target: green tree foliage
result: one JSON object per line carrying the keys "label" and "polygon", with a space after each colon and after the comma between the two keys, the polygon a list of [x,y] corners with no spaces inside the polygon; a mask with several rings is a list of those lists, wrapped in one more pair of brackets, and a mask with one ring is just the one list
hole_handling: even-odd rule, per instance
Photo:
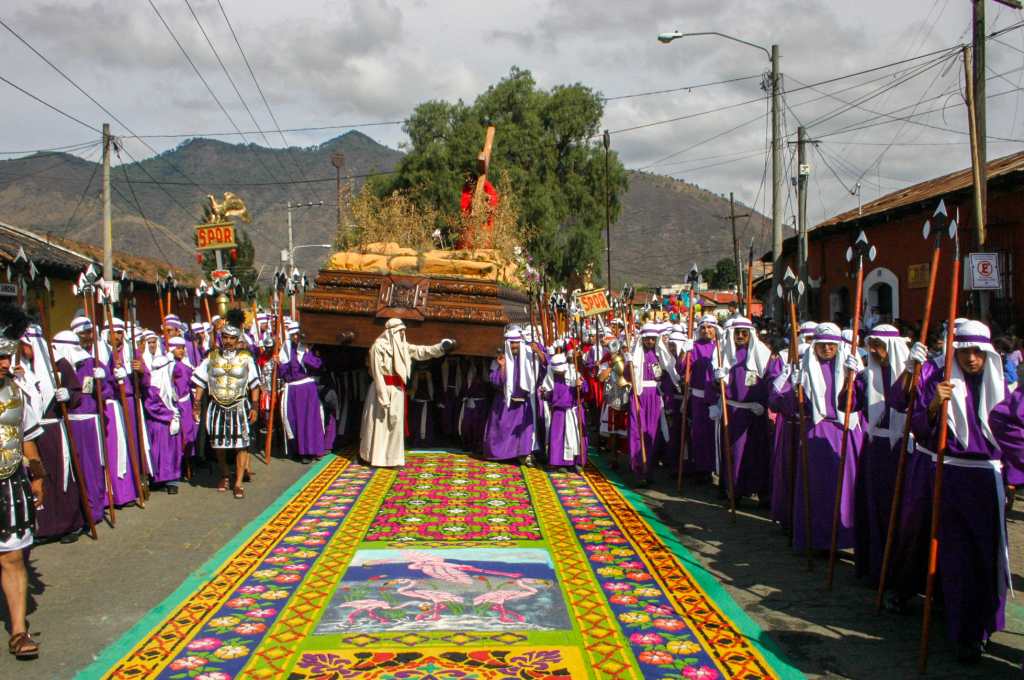
{"label": "green tree foliage", "polygon": [[708,283],[710,288],[718,290],[729,289],[737,284],[737,271],[735,263],[732,258],[722,258],[710,269],[706,273]]}
{"label": "green tree foliage", "polygon": [[[235,230],[237,247],[237,258],[233,261],[229,250],[222,251],[222,260],[224,267],[232,272],[239,280],[244,288],[254,285],[257,274],[254,265],[255,250],[251,238],[245,230],[236,226]],[[208,282],[210,279],[210,272],[216,269],[216,262],[215,251],[204,251],[202,265],[203,274]]]}
{"label": "green tree foliage", "polygon": [[[604,188],[604,152],[599,135],[603,106],[599,93],[580,84],[554,86],[551,90],[539,90],[530,71],[513,67],[508,76],[479,95],[471,105],[462,102],[428,101],[418,106],[403,127],[409,138],[408,152],[393,175],[377,178],[371,186],[381,196],[397,190],[414,192],[417,199],[450,216],[459,211],[461,191],[468,174],[473,173],[488,122],[497,126],[489,175],[493,182],[504,173],[522,201],[521,221],[530,227],[528,249],[546,274],[562,282],[592,263],[599,275],[604,262],[602,237],[605,221]],[[626,172],[615,153],[610,154],[609,189],[612,221],[617,219],[621,206],[620,199],[627,186]]]}

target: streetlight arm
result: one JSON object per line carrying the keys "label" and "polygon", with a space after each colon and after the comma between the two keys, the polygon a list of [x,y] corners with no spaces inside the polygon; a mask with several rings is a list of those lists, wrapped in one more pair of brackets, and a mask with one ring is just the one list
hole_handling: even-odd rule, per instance
{"label": "streetlight arm", "polygon": [[724,33],[713,31],[702,32],[686,33],[677,32],[666,34],[660,34],[659,39],[664,43],[668,43],[675,39],[686,37],[708,36],[711,35],[720,37],[761,50],[771,59],[771,51],[765,47]]}

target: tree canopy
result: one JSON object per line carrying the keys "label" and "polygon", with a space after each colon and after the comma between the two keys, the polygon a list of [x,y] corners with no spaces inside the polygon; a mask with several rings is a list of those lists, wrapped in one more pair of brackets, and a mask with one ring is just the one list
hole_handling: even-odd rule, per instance
{"label": "tree canopy", "polygon": [[714,266],[706,272],[707,280],[710,288],[717,290],[727,290],[737,284],[737,271],[735,261],[731,258],[722,258]]}
{"label": "tree canopy", "polygon": [[[559,85],[547,90],[539,89],[530,71],[513,67],[508,76],[490,87],[471,104],[433,100],[419,104],[403,127],[410,141],[395,174],[377,178],[372,185],[378,196],[405,190],[442,214],[453,215],[459,212],[461,191],[468,174],[473,173],[488,123],[497,126],[489,178],[505,177],[520,198],[520,221],[529,238],[528,249],[538,267],[561,282],[593,265],[597,274],[603,269],[603,251],[605,158],[599,135],[603,106],[600,94],[581,84]],[[615,153],[609,155],[609,191],[612,221],[619,216],[621,196],[627,185],[626,171]]]}

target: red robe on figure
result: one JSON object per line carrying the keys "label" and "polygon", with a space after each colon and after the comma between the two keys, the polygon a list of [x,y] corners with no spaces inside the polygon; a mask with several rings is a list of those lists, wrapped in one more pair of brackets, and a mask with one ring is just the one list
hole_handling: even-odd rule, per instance
{"label": "red robe on figure", "polygon": [[[456,248],[466,250],[474,248],[475,233],[478,228],[482,228],[489,233],[493,227],[493,211],[499,203],[499,194],[493,185],[485,177],[483,187],[486,198],[489,214],[486,223],[482,225],[469,225],[456,244]],[[460,205],[462,214],[466,217],[471,213],[477,178],[470,178],[463,186]]]}

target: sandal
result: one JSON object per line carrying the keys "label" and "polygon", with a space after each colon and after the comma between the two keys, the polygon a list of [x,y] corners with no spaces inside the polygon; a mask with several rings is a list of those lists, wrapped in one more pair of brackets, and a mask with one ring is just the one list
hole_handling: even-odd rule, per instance
{"label": "sandal", "polygon": [[9,641],[9,649],[10,653],[20,660],[30,660],[39,657],[39,645],[34,641],[29,633],[24,632],[12,636]]}
{"label": "sandal", "polygon": [[230,481],[229,477],[222,477],[217,487],[217,492],[226,492],[230,487]]}
{"label": "sandal", "polygon": [[233,490],[233,495],[235,499],[244,499],[245,495],[245,491],[243,487],[239,486],[235,486]]}

